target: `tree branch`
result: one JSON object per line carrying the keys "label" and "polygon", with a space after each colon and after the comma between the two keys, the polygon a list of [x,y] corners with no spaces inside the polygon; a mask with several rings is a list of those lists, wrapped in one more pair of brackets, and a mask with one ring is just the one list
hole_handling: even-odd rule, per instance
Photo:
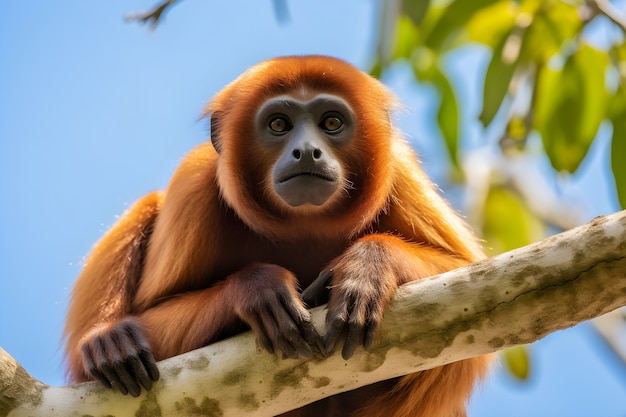
{"label": "tree branch", "polygon": [[154,29],[160,22],[165,12],[179,0],[163,0],[160,4],[156,6],[151,10],[147,12],[143,13],[131,13],[126,16],[126,20],[131,21],[138,21],[142,23],[149,23],[151,28]]}
{"label": "tree branch", "polygon": [[626,16],[620,14],[612,4],[607,0],[588,0],[591,7],[601,14],[606,16],[608,18],[621,29],[624,34],[626,34]]}
{"label": "tree branch", "polygon": [[[159,363],[162,378],[149,393],[133,398],[107,390],[94,382],[65,387],[51,387],[34,380],[7,354],[0,350],[0,416],[116,415],[186,416],[191,414],[237,416],[250,412],[257,416],[275,415],[330,395],[401,375],[535,341],[550,333],[609,312],[626,304],[626,210],[612,215],[600,217],[585,225],[520,249],[453,271],[403,286],[385,314],[382,328],[369,352],[357,352],[351,360],[344,361],[339,354],[307,361],[279,358],[257,348],[253,335],[249,332]],[[324,310],[318,307],[313,314],[317,326],[323,330]]]}

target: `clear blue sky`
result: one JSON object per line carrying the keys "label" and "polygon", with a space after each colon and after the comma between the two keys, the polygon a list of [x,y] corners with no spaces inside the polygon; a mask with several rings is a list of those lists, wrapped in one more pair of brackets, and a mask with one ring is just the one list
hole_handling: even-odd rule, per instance
{"label": "clear blue sky", "polygon": [[[50,385],[63,385],[61,335],[70,289],[91,246],[135,199],[151,190],[163,188],[180,160],[190,148],[206,139],[204,126],[196,120],[208,98],[253,63],[278,55],[316,53],[338,56],[366,70],[371,62],[377,14],[376,1],[289,1],[291,21],[284,26],[277,25],[270,0],[186,1],[175,7],[156,31],[122,21],[128,11],[145,11],[157,0],[65,0],[49,1],[3,0],[0,16],[0,195],[2,199],[0,222],[0,344],[35,377]],[[587,324],[548,337],[532,347],[534,370],[530,383],[520,385],[499,369],[473,399],[469,416],[626,416],[626,369],[612,361]],[[409,112],[400,116],[400,125],[413,140],[431,174],[443,173],[433,105],[437,100],[430,89],[413,84],[406,71],[398,70],[384,78],[405,102]],[[480,82],[475,76],[485,64],[485,55],[475,52],[465,55],[462,64],[449,68],[461,90],[468,118],[477,113]],[[594,198],[593,215],[616,210],[606,181],[593,169],[607,162],[601,151],[580,183]],[[475,122],[469,135],[479,134]]]}

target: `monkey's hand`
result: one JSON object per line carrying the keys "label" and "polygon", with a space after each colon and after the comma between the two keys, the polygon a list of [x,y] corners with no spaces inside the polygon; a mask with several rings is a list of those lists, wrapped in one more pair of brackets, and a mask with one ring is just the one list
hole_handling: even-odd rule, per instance
{"label": "monkey's hand", "polygon": [[141,387],[150,390],[154,381],[158,380],[159,372],[149,346],[141,331],[139,324],[132,318],[127,318],[112,325],[107,324],[96,327],[83,338],[80,345],[83,361],[86,373],[106,386],[117,390],[124,394],[129,393],[136,398],[141,392]]}
{"label": "monkey's hand", "polygon": [[234,307],[235,314],[252,328],[260,345],[271,353],[281,351],[285,357],[292,358],[302,357],[307,359],[313,356],[312,347],[323,353],[323,343],[321,338],[311,321],[310,313],[304,305],[297,291],[297,280],[291,272],[279,266],[270,264],[253,264],[229,277],[228,284]]}
{"label": "monkey's hand", "polygon": [[345,253],[331,263],[328,269],[322,271],[316,281],[329,282],[331,288],[326,319],[327,327],[325,338],[325,347],[327,352],[331,352],[343,337],[345,341],[342,351],[342,357],[347,360],[351,357],[358,346],[362,346],[367,350],[371,346],[375,332],[378,328],[385,309],[398,286],[396,275],[391,266],[391,260],[384,246],[374,241],[357,241]]}

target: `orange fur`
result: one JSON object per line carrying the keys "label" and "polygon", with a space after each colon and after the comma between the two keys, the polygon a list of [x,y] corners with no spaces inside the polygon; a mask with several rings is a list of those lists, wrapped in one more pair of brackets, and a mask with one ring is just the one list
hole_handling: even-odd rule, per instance
{"label": "orange fur", "polygon": [[[379,82],[341,61],[323,56],[277,58],[253,67],[219,93],[208,106],[206,114],[216,118],[221,150],[219,156],[209,142],[194,149],[182,162],[164,194],[152,193],[135,204],[95,247],[74,287],[65,331],[69,378],[75,382],[93,378],[86,369],[82,349],[95,335],[105,334],[121,320],[131,319],[138,324],[157,361],[195,349],[243,330],[247,322],[255,331],[254,319],[246,316],[250,306],[290,299],[297,310],[304,307],[297,290],[308,287],[324,269],[333,271],[329,305],[329,320],[339,319],[348,299],[357,298],[353,321],[377,320],[399,285],[468,264],[484,256],[468,228],[439,196],[420,168],[413,153],[389,122],[396,100]],[[253,116],[267,99],[283,94],[306,100],[322,92],[342,97],[350,105],[357,122],[352,140],[338,149],[336,155],[351,185],[323,206],[312,210],[288,207],[270,192],[267,177],[277,152],[255,142]],[[475,358],[384,382],[322,400],[286,415],[451,417],[464,415],[464,404],[477,380],[486,373],[488,359]],[[279,348],[266,341],[268,349]]]}

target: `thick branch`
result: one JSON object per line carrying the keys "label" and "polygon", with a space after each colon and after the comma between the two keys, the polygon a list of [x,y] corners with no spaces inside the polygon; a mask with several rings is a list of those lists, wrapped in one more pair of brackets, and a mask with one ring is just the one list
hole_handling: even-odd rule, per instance
{"label": "thick branch", "polygon": [[[358,352],[350,361],[344,361],[339,354],[326,358],[307,361],[278,358],[257,348],[250,332],[159,363],[162,377],[151,392],[135,399],[106,390],[94,382],[66,387],[50,387],[33,380],[4,352],[0,352],[0,415],[23,416],[109,415],[118,416],[149,415],[185,416],[191,414],[237,416],[247,413],[257,416],[275,415],[327,396],[393,377],[496,351],[514,345],[533,342],[553,332],[611,311],[626,304],[626,210],[612,215],[598,218],[588,224],[523,248],[450,272],[401,287],[385,315],[383,326],[373,347],[367,352]],[[316,309],[313,316],[321,328],[324,318],[324,309]]]}

